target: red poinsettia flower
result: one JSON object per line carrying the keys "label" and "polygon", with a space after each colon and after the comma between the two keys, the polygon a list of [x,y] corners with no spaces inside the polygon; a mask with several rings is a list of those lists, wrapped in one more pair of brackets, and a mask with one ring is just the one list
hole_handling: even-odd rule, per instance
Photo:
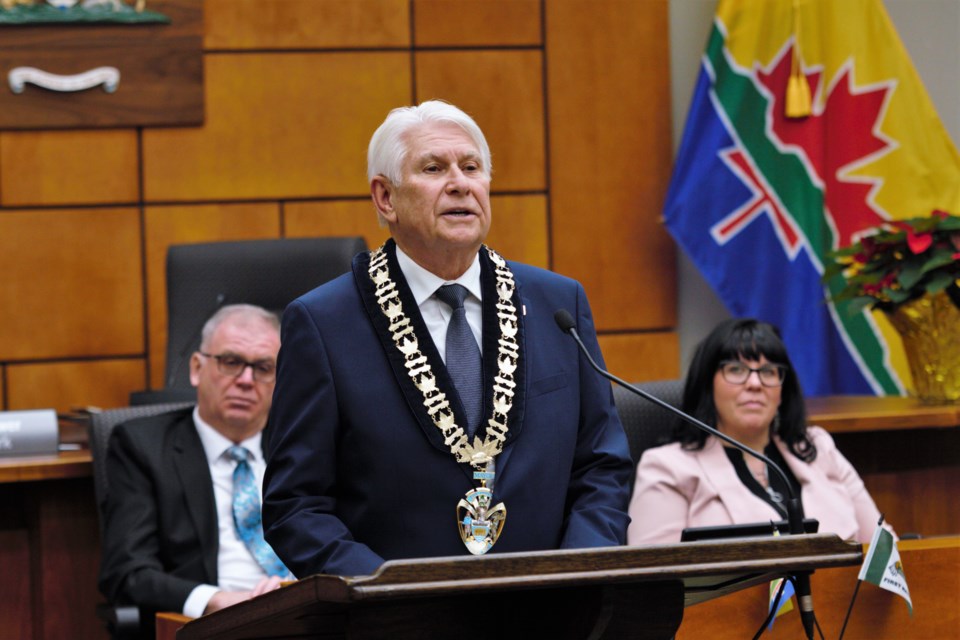
{"label": "red poinsettia flower", "polygon": [[853,255],[853,259],[857,262],[865,265],[870,259],[874,253],[876,247],[876,243],[872,237],[868,236],[861,238],[860,243],[861,251]]}
{"label": "red poinsettia flower", "polygon": [[898,229],[906,232],[908,248],[916,255],[921,253],[929,248],[933,240],[932,234],[928,232],[918,234],[910,223],[902,221],[892,221],[888,224]]}
{"label": "red poinsettia flower", "polygon": [[854,314],[866,306],[888,311],[925,294],[932,294],[960,284],[960,217],[938,209],[926,216],[886,221],[877,228],[863,230],[861,236],[849,246],[828,253],[823,281],[832,282],[834,278],[843,276],[845,283],[842,290],[829,296],[834,300],[850,300]]}
{"label": "red poinsettia flower", "polygon": [[921,254],[929,248],[933,242],[933,234],[928,232],[918,234],[908,227],[907,232],[907,244],[912,253],[916,255]]}

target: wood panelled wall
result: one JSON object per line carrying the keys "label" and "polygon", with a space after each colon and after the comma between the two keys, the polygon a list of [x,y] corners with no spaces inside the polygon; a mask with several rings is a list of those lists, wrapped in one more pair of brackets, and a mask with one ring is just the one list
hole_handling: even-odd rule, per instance
{"label": "wood panelled wall", "polygon": [[0,132],[0,402],[4,409],[125,405],[130,391],[161,385],[166,335],[164,264],[166,248],[173,243],[280,237],[362,234],[372,246],[386,238],[375,219],[365,177],[365,144],[390,108],[433,98],[450,100],[473,115],[487,134],[494,156],[494,224],[488,243],[510,258],[546,267],[581,280],[590,296],[608,366],[625,377],[640,380],[678,376],[674,247],[659,221],[671,161],[667,0],[204,0],[204,62],[206,115],[203,127],[100,130]]}

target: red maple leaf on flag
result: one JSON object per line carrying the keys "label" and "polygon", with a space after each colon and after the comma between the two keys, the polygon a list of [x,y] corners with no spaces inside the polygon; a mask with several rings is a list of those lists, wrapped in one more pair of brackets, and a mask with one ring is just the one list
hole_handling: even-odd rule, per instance
{"label": "red maple leaf on flag", "polygon": [[[757,79],[772,96],[771,119],[772,132],[782,146],[796,147],[815,181],[824,189],[825,213],[838,233],[838,246],[848,246],[857,232],[876,226],[887,219],[871,201],[871,195],[882,183],[883,179],[851,175],[853,171],[895,148],[896,144],[878,132],[892,83],[867,87],[856,87],[851,69],[852,63],[846,63],[828,91],[824,107],[818,107],[815,100],[813,113],[804,119],[789,119],[785,117],[783,103],[790,71],[792,46],[785,49],[770,71],[758,70]],[[822,77],[818,71],[805,74],[810,85],[812,95],[819,96]]]}

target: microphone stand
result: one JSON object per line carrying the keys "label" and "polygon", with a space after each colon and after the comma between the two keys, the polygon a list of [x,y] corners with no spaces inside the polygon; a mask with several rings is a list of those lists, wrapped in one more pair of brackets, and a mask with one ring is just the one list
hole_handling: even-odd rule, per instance
{"label": "microphone stand", "polygon": [[[669,411],[684,421],[727,443],[745,453],[764,462],[780,477],[788,491],[789,495],[786,505],[788,526],[791,535],[800,535],[805,533],[803,507],[786,474],[779,466],[762,453],[758,452],[664,401],[614,375],[601,367],[590,354],[576,330],[574,319],[566,309],[558,309],[554,315],[555,321],[561,330],[573,338],[593,369],[605,378]],[[807,638],[812,640],[815,623],[815,619],[809,581],[809,573],[798,573],[795,577],[797,595],[801,619]]]}

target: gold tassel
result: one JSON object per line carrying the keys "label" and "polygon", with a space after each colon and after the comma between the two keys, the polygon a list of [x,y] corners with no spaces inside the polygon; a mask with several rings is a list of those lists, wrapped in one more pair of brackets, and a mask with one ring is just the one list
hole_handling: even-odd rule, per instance
{"label": "gold tassel", "polygon": [[802,75],[798,76],[791,75],[788,81],[786,92],[786,102],[785,111],[788,118],[800,119],[811,115],[811,98],[809,86],[806,78]]}
{"label": "gold tassel", "polygon": [[792,54],[791,71],[786,90],[785,103],[785,117],[797,119],[806,117],[811,114],[811,99],[809,83],[801,68],[799,0],[793,0],[793,27],[794,45]]}

